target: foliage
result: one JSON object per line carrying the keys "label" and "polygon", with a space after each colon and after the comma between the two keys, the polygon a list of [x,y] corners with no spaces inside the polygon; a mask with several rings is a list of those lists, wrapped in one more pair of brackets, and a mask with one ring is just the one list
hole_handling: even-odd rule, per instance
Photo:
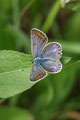
{"label": "foliage", "polygon": [[6,98],[12,96],[21,92],[25,90],[30,88],[33,84],[30,82],[29,77],[31,65],[32,56],[23,54],[13,51],[4,50],[0,52],[0,64],[1,62],[0,67],[0,97],[2,98]]}
{"label": "foliage", "polygon": [[[20,109],[21,108],[13,107],[8,107],[10,108],[6,107],[1,107],[0,110],[0,119],[2,120],[6,120],[4,119],[8,118],[8,120],[23,120],[21,119],[26,120],[26,119],[29,120],[33,119],[33,117],[28,111]],[[5,113],[5,117],[4,115]]]}

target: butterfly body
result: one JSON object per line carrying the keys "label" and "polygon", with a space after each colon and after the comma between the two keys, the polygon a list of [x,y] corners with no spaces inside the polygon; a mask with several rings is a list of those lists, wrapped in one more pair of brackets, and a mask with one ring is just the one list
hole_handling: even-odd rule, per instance
{"label": "butterfly body", "polygon": [[42,79],[47,76],[47,72],[52,73],[56,73],[60,72],[62,68],[62,63],[61,65],[60,59],[62,55],[62,48],[60,44],[56,42],[54,42],[47,44],[48,39],[46,35],[41,31],[37,29],[33,28],[31,34],[31,43],[32,53],[34,58],[33,62],[33,66],[31,70],[30,77],[30,79],[32,82],[37,81],[41,79]]}
{"label": "butterfly body", "polygon": [[[49,62],[51,60],[48,58],[36,57],[33,61],[33,63],[37,64],[41,64],[42,66],[42,62],[44,65],[45,62]],[[54,59],[53,60],[54,62]]]}
{"label": "butterfly body", "polygon": [[40,57],[36,57],[33,61],[33,63],[38,64],[40,64],[42,60],[42,58]]}

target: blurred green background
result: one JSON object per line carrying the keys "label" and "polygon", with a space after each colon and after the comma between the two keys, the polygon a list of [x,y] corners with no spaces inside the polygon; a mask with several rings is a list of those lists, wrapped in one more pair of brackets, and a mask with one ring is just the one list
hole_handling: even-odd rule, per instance
{"label": "blurred green background", "polygon": [[33,27],[39,29],[43,31],[47,34],[49,41],[49,42],[53,42],[57,41],[58,42],[62,45],[63,49],[63,57],[71,57],[71,61],[66,64],[63,60],[63,68],[61,72],[57,74],[51,75],[37,83],[33,87],[26,91],[22,93],[7,99],[0,99],[0,120],[72,120],[77,119],[75,120],[80,120],[80,1],[78,0],[70,0],[68,3],[62,2],[62,4],[60,0],[0,0],[0,50],[12,50],[22,52],[22,53],[31,54],[30,32]]}

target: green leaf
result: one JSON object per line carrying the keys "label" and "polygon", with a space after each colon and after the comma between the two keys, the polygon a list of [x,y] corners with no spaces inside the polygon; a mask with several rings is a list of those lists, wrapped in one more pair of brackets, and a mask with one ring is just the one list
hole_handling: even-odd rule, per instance
{"label": "green leaf", "polygon": [[32,120],[33,118],[33,117],[28,111],[20,109],[21,108],[13,107],[1,107],[0,110],[0,120],[7,120],[5,119],[12,120]]}
{"label": "green leaf", "polygon": [[0,97],[2,98],[6,98],[12,96],[13,96],[26,90],[30,88],[33,84],[34,83],[31,83],[29,79],[30,71],[32,64],[32,56],[24,54],[14,51],[10,51],[4,50],[5,51],[0,51]]}
{"label": "green leaf", "polygon": [[62,57],[61,62],[62,60],[62,64],[67,64],[69,61],[70,63],[71,57]]}

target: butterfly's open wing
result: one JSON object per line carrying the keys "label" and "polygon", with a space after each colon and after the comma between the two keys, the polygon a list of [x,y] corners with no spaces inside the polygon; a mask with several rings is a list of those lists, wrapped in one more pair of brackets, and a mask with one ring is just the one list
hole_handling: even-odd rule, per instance
{"label": "butterfly's open wing", "polygon": [[42,63],[42,67],[47,71],[50,73],[57,73],[61,71],[62,67],[62,65],[60,61],[58,60],[59,61],[55,61],[52,59],[48,59],[48,60]]}
{"label": "butterfly's open wing", "polygon": [[62,52],[62,48],[60,44],[56,42],[52,42],[54,43],[50,43],[47,45],[46,46],[43,50],[41,54],[41,57],[46,58],[55,59],[53,60],[60,59],[61,58]]}
{"label": "butterfly's open wing", "polygon": [[49,43],[43,50],[41,54],[42,59],[43,58],[47,58],[46,59],[43,63],[42,61],[42,67],[47,71],[53,73],[57,73],[61,71],[62,67],[62,65],[60,61],[58,60],[61,58],[62,52],[62,48],[60,44],[55,42],[51,43]]}
{"label": "butterfly's open wing", "polygon": [[42,79],[47,76],[46,72],[44,70],[41,66],[40,64],[33,64],[30,75],[30,81],[35,82],[41,79]]}
{"label": "butterfly's open wing", "polygon": [[34,57],[38,57],[40,54],[43,48],[46,44],[48,40],[47,36],[41,31],[35,28],[33,28],[31,32],[31,44],[32,54]]}

